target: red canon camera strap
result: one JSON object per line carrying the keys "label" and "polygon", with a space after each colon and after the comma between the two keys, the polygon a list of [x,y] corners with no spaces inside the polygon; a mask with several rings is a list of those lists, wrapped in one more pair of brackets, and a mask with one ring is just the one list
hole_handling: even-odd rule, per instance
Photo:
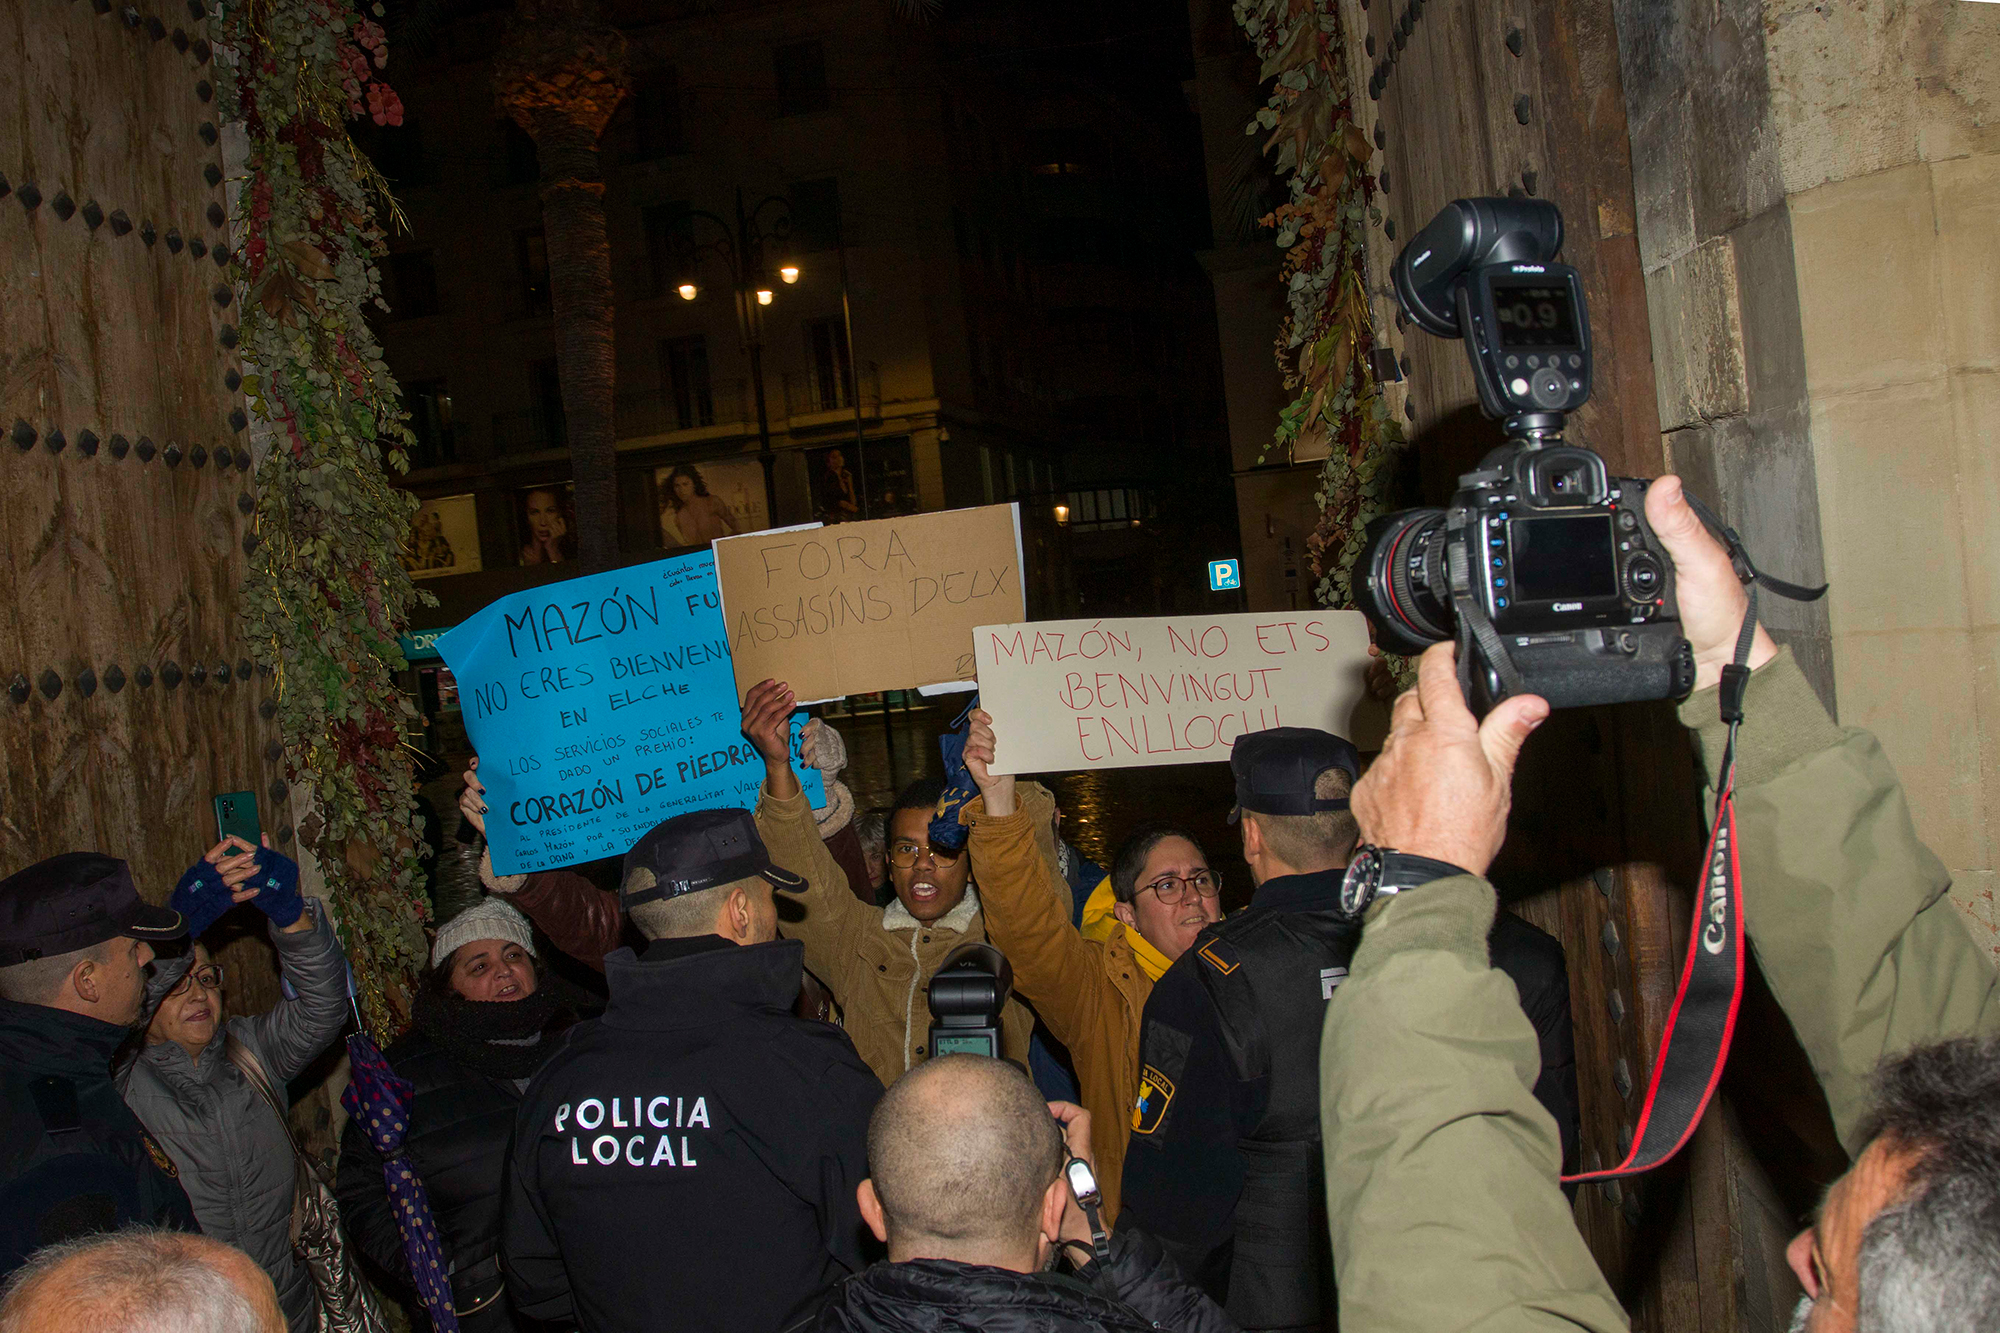
{"label": "red canon camera strap", "polygon": [[1626,1157],[1613,1168],[1563,1177],[1565,1183],[1592,1182],[1632,1175],[1662,1165],[1690,1139],[1716,1090],[1730,1049],[1744,984],[1744,940],[1740,872],[1734,816],[1732,723],[1731,759],[1721,788],[1681,979],[1653,1066],[1652,1076]]}

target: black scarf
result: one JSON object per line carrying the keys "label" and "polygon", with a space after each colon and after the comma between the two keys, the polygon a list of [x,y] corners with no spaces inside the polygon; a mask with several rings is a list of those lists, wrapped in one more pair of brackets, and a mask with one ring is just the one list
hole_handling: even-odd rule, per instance
{"label": "black scarf", "polygon": [[434,1040],[457,1062],[491,1078],[526,1079],[542,1064],[575,1016],[560,1006],[556,994],[544,984],[530,995],[514,1001],[488,1002],[470,1001],[452,991],[442,994],[426,989],[419,994],[414,1017],[416,1026]]}

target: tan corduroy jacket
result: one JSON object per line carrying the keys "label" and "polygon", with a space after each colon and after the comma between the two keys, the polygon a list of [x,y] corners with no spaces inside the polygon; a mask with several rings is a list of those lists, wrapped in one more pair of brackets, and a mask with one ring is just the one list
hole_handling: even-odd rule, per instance
{"label": "tan corduroy jacket", "polygon": [[[802,894],[780,894],[780,933],[804,943],[806,967],[830,988],[843,1011],[845,1028],[860,1054],[887,1086],[927,1057],[929,1028],[928,982],[940,964],[958,945],[988,940],[977,891],[969,886],[964,900],[945,917],[927,925],[919,924],[897,901],[882,909],[859,902],[848,888],[846,877],[822,840],[805,795],[777,799],[765,791],[755,813],[759,831],[774,862],[806,877],[809,886]],[[1010,999],[1003,1014],[1003,1054],[1027,1067],[1033,1017],[1018,999]],[[790,898],[804,907],[803,919],[792,919],[784,900]]]}

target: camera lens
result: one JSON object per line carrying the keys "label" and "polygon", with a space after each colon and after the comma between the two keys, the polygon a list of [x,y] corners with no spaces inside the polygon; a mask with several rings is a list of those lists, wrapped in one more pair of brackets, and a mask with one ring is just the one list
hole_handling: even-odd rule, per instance
{"label": "camera lens", "polygon": [[1386,516],[1369,524],[1366,546],[1355,568],[1354,593],[1357,605],[1370,618],[1382,648],[1400,653],[1416,653],[1453,636],[1455,623],[1445,565],[1444,510],[1415,508]]}

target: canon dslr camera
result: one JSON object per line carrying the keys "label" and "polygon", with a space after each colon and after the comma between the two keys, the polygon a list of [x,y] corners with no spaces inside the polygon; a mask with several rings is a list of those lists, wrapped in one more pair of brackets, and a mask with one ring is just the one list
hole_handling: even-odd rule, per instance
{"label": "canon dslr camera", "polygon": [[1355,578],[1356,597],[1385,649],[1409,654],[1456,637],[1461,685],[1473,710],[1482,714],[1513,693],[1535,693],[1559,707],[1684,697],[1696,674],[1690,646],[1680,633],[1670,562],[1644,518],[1645,479],[1611,477],[1596,452],[1561,443],[1565,416],[1589,399],[1592,364],[1586,301],[1576,270],[1554,261],[1562,240],[1562,216],[1553,204],[1535,199],[1482,198],[1453,201],[1407,244],[1394,265],[1394,288],[1405,314],[1431,334],[1464,340],[1485,415],[1502,420],[1507,440],[1460,480],[1449,508],[1404,510],[1373,522]]}

